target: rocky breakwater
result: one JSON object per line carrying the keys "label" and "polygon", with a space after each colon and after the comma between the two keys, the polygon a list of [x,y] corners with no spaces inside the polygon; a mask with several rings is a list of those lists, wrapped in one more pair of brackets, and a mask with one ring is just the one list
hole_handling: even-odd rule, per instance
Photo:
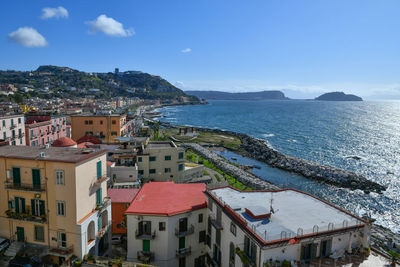
{"label": "rocky breakwater", "polygon": [[242,143],[241,147],[243,151],[241,152],[246,156],[265,163],[271,166],[302,175],[307,178],[316,180],[337,186],[353,190],[358,189],[362,190],[367,193],[372,192],[380,193],[387,189],[384,186],[369,180],[362,176],[355,173],[334,167],[321,165],[310,161],[285,155],[268,146],[268,143],[262,140],[252,137],[248,135],[234,132],[215,129],[198,128],[198,130],[236,136],[241,139]]}
{"label": "rocky breakwater", "polygon": [[193,143],[183,143],[182,146],[188,148],[190,148],[212,163],[218,168],[228,174],[234,177],[239,181],[251,188],[259,190],[271,190],[280,189],[278,187],[240,168],[227,162],[227,161],[217,154],[197,144]]}

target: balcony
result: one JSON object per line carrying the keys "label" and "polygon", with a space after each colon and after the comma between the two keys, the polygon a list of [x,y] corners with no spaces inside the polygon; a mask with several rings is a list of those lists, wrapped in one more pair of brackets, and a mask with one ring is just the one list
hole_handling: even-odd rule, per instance
{"label": "balcony", "polygon": [[28,213],[30,212],[22,213],[17,213],[10,210],[7,210],[6,213],[7,218],[15,220],[23,221],[27,221],[37,223],[41,223],[43,224],[47,222],[47,218],[45,215],[39,216],[35,216]]}
{"label": "balcony", "polygon": [[5,189],[10,190],[27,191],[38,192],[42,192],[46,191],[46,186],[43,184],[38,185],[34,184],[15,183],[9,182],[5,182]]}
{"label": "balcony", "polygon": [[151,240],[155,238],[156,234],[155,230],[153,233],[149,232],[145,232],[136,230],[135,235],[137,239],[144,240]]}
{"label": "balcony", "polygon": [[214,212],[210,212],[209,215],[210,215],[211,223],[217,230],[223,230],[222,224],[219,218],[218,220],[217,217]]}
{"label": "balcony", "polygon": [[176,227],[175,232],[175,234],[178,238],[186,236],[194,233],[194,227],[193,225],[189,225],[191,226],[186,229],[177,229]]}
{"label": "balcony", "polygon": [[137,253],[137,257],[139,261],[141,261],[145,263],[149,263],[154,260],[154,252],[146,251],[138,251]]}
{"label": "balcony", "polygon": [[177,249],[176,252],[176,257],[185,257],[191,254],[191,247],[187,247],[189,248],[185,248]]}
{"label": "balcony", "polygon": [[14,129],[18,126],[14,124],[10,126],[10,129]]}
{"label": "balcony", "polygon": [[72,255],[74,251],[73,248],[72,244],[71,246],[67,247],[50,247],[48,250],[48,254],[50,255],[62,257],[68,257]]}
{"label": "balcony", "polygon": [[104,201],[100,204],[97,204],[95,209],[101,212],[107,208],[107,207],[111,205],[111,198],[107,197],[106,197],[102,200]]}
{"label": "balcony", "polygon": [[23,133],[19,134],[18,133],[18,138],[22,138],[26,135]]}
{"label": "balcony", "polygon": [[103,228],[98,231],[97,238],[101,238],[102,237],[106,234],[109,229],[111,225],[111,224],[108,223],[107,225],[103,226]]}

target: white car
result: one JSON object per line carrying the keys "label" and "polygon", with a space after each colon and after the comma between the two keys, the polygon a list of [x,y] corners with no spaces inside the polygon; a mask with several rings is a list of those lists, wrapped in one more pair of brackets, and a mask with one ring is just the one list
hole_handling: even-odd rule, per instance
{"label": "white car", "polygon": [[0,236],[0,253],[6,250],[10,244],[10,243],[8,239],[1,238]]}

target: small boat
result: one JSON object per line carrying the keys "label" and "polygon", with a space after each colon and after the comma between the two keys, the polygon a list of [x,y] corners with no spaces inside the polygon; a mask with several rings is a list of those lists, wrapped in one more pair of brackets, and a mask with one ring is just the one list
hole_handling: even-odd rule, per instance
{"label": "small boat", "polygon": [[231,159],[236,161],[238,159],[235,157],[231,157]]}

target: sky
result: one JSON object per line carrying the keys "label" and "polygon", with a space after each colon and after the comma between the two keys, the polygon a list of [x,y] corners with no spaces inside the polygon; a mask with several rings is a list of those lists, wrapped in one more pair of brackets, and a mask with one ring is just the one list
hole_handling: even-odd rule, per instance
{"label": "sky", "polygon": [[328,91],[340,91],[357,94],[368,99],[400,99],[400,0],[373,1],[365,0],[337,0],[333,1],[315,0],[195,0],[189,1],[167,0],[126,0],[122,1],[90,0],[81,1],[75,0],[14,0],[3,2],[0,11],[0,69],[33,70],[42,65],[66,66],[88,72],[108,72],[117,67],[122,71],[137,70],[161,76],[183,90],[215,90],[235,92],[270,90],[282,90],[291,98],[311,98]]}

